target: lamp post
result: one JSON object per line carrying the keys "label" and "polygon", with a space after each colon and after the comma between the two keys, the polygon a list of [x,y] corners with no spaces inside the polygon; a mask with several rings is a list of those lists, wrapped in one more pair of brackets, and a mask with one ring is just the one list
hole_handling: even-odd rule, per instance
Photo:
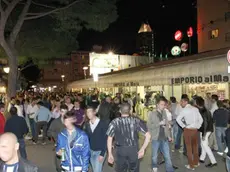
{"label": "lamp post", "polygon": [[88,70],[88,67],[87,66],[83,67],[85,80],[87,77],[86,70]]}

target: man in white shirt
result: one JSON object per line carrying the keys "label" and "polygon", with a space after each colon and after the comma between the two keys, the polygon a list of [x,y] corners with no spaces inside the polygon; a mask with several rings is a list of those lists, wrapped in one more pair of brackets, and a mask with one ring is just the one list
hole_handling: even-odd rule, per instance
{"label": "man in white shirt", "polygon": [[31,103],[31,104],[28,105],[26,113],[28,115],[29,119],[30,126],[33,139],[32,137],[33,142],[34,141],[36,134],[36,125],[34,119],[35,115],[38,110],[37,101],[36,99],[33,99]]}
{"label": "man in white shirt", "polygon": [[189,104],[189,100],[188,98],[185,98],[181,99],[181,107],[183,108],[180,113],[176,120],[177,120],[178,124],[184,129],[184,137],[187,150],[187,154],[188,160],[189,165],[184,166],[188,169],[194,170],[194,166],[195,167],[199,166],[199,162],[198,143],[198,130],[201,126],[203,122],[203,119],[198,109],[194,107]]}

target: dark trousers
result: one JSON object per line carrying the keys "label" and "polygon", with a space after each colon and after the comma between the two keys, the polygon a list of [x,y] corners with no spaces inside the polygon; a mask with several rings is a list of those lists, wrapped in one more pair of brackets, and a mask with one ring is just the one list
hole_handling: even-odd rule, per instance
{"label": "dark trousers", "polygon": [[27,155],[25,147],[25,143],[24,139],[18,139],[19,145],[19,150],[20,154],[23,159],[27,159]]}
{"label": "dark trousers", "polygon": [[36,124],[34,120],[34,119],[29,118],[29,121],[31,129],[33,140],[35,139],[36,135]]}
{"label": "dark trousers", "polygon": [[115,171],[118,172],[125,172],[129,171],[130,172],[139,172],[139,168],[138,151],[138,146],[132,146],[127,147],[121,146],[122,147],[117,146],[116,149],[116,163]]}
{"label": "dark trousers", "polygon": [[191,168],[194,168],[195,165],[198,165],[199,160],[198,145],[198,133],[197,129],[186,129],[185,127],[184,132],[184,136],[187,152],[188,162]]}
{"label": "dark trousers", "polygon": [[37,132],[36,133],[35,142],[39,141],[38,140],[39,131],[42,129],[43,130],[42,137],[42,141],[45,142],[46,138],[47,131],[47,127],[48,123],[45,121],[39,121],[41,122],[37,122],[36,125],[36,130]]}

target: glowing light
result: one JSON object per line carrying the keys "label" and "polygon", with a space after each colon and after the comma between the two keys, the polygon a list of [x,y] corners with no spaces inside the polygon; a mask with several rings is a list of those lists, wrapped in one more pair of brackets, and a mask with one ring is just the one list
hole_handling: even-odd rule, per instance
{"label": "glowing light", "polygon": [[57,86],[53,86],[53,88],[57,88]]}
{"label": "glowing light", "polygon": [[181,41],[183,36],[182,32],[180,30],[176,31],[176,32],[174,36],[175,40],[177,41]]}
{"label": "glowing light", "polygon": [[3,68],[4,72],[8,74],[10,72],[10,68],[9,67],[5,67]]}
{"label": "glowing light", "polygon": [[93,78],[94,82],[98,82],[99,78],[98,80],[98,73],[93,73]]}
{"label": "glowing light", "polygon": [[189,27],[187,31],[187,35],[188,37],[192,37],[193,35],[193,31],[192,27]]}
{"label": "glowing light", "polygon": [[108,54],[109,56],[110,54],[110,56],[114,54],[111,50]]}
{"label": "glowing light", "polygon": [[88,67],[86,66],[82,68],[84,69],[82,70],[88,70]]}
{"label": "glowing light", "polygon": [[171,49],[171,53],[173,56],[177,56],[180,55],[181,51],[181,50],[179,46],[175,46]]}
{"label": "glowing light", "polygon": [[36,85],[33,85],[30,87],[35,88],[36,88]]}
{"label": "glowing light", "polygon": [[65,78],[65,75],[61,75],[61,78]]}

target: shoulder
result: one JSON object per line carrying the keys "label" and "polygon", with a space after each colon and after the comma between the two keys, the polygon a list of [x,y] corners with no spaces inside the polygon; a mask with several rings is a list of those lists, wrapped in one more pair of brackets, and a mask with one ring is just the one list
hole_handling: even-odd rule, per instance
{"label": "shoulder", "polygon": [[29,171],[29,170],[34,172],[35,171],[39,170],[38,169],[38,167],[31,162],[22,158],[19,160],[19,168],[25,167],[24,168],[24,169]]}
{"label": "shoulder", "polygon": [[76,128],[76,131],[81,135],[79,136],[86,137],[88,138],[88,136],[85,131],[84,131],[80,129]]}

